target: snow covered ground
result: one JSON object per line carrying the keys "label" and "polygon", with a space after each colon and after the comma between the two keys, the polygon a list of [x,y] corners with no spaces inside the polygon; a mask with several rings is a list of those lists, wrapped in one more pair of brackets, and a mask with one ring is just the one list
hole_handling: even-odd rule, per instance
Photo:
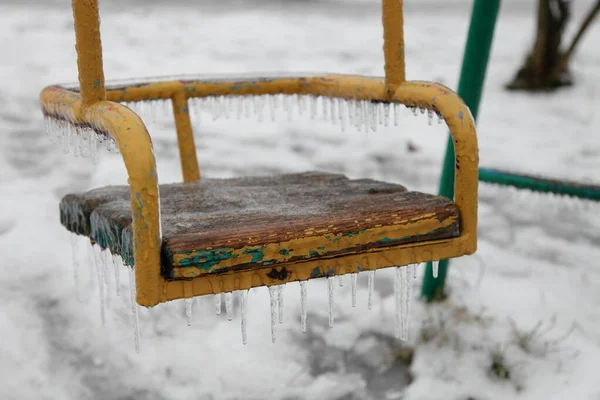
{"label": "snow covered ground", "polygon": [[[309,282],[309,333],[300,333],[298,284],[285,288],[285,323],[277,327],[277,344],[271,344],[268,290],[255,288],[249,294],[248,345],[242,346],[237,309],[234,321],[215,314],[212,297],[195,301],[193,327],[186,326],[183,303],[168,304],[141,315],[142,352],[135,354],[126,295],[111,295],[107,327],[100,326],[99,305],[93,281],[78,287],[80,303],[74,297],[69,234],[58,223],[58,202],[65,193],[127,182],[124,169],[117,155],[105,153],[95,167],[87,160],[66,156],[45,136],[37,96],[43,86],[77,79],[71,12],[66,2],[4,1],[0,4],[0,78],[0,269],[0,357],[0,399],[449,399],[600,399],[600,383],[597,378],[600,355],[600,217],[598,206],[580,207],[578,203],[482,186],[480,202],[480,238],[478,254],[453,261],[449,279],[450,298],[442,304],[428,305],[414,300],[408,344],[394,340],[393,270],[377,272],[375,307],[366,310],[366,276],[359,275],[359,305],[351,308],[349,279],[343,288],[336,287],[336,327],[328,328],[326,282]],[[102,25],[106,76],[111,79],[186,73],[221,73],[326,71],[382,75],[380,10],[376,1],[211,2],[205,1],[147,2],[104,1]],[[533,35],[532,1],[509,1],[501,12],[479,122],[481,165],[600,183],[600,118],[597,113],[600,76],[600,24],[593,27],[573,65],[577,86],[552,95],[507,94],[502,88],[520,63]],[[342,131],[328,123],[301,117],[291,124],[284,118],[271,123],[203,118],[196,123],[198,155],[204,176],[222,177],[319,169],[402,183],[413,189],[435,192],[446,138],[445,126],[427,124],[427,118],[405,112],[399,127],[382,128],[377,132]],[[436,80],[455,88],[469,16],[469,0],[406,0],[407,78]],[[173,123],[168,116],[148,125],[153,136],[161,182],[180,180]],[[122,293],[127,291],[127,273],[121,272]],[[575,2],[579,16],[589,1]],[[413,292],[419,292],[420,275]]]}

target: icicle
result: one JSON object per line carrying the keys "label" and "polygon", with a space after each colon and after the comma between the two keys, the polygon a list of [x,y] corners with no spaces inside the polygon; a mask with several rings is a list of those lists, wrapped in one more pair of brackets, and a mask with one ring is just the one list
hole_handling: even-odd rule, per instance
{"label": "icicle", "polygon": [[103,327],[106,323],[105,316],[105,305],[104,284],[104,280],[102,274],[103,269],[101,265],[101,259],[100,248],[98,245],[94,245],[93,248],[95,264],[97,279],[100,307],[101,321]]}
{"label": "icicle", "polygon": [[382,106],[384,107],[383,111],[384,117],[383,115],[384,121],[384,125],[386,128],[389,124],[390,112],[390,108],[391,104],[390,103],[386,103]]}
{"label": "icicle", "polygon": [[417,265],[412,264],[408,266],[406,284],[407,288],[406,301],[406,311],[405,316],[404,329],[402,337],[403,340],[408,340],[409,325],[411,313],[412,303],[413,281],[416,277],[416,272]]}
{"label": "icicle", "polygon": [[242,342],[245,346],[247,343],[247,324],[246,320],[247,316],[247,297],[249,290],[242,290],[240,297],[240,308],[241,324]]}
{"label": "icicle", "polygon": [[425,114],[425,113],[427,110],[425,108],[419,107],[419,110],[421,114]]}
{"label": "icicle", "polygon": [[251,96],[243,96],[242,99],[243,99],[244,109],[244,114],[246,118],[249,118],[250,116],[251,100]]}
{"label": "icicle", "polygon": [[328,117],[329,111],[329,104],[328,104],[330,100],[328,97],[321,97],[322,101],[323,116],[323,120],[326,121],[329,119],[329,115]]}
{"label": "icicle", "polygon": [[293,113],[293,105],[289,100],[289,96],[283,96],[283,103],[284,109],[287,115],[289,121],[292,121]]}
{"label": "icicle", "polygon": [[336,105],[338,104],[338,100],[337,98],[333,98],[331,99],[330,100],[330,110],[331,122],[334,124],[336,124],[336,119],[337,121],[336,114]]}
{"label": "icicle", "polygon": [[334,325],[334,278],[332,277],[328,277],[327,280],[328,297],[329,311],[329,327],[333,327]]}
{"label": "icicle", "polygon": [[353,119],[353,123],[356,128],[356,129],[360,131],[362,123],[362,101],[356,101],[355,107],[354,108]]}
{"label": "icicle", "polygon": [[418,108],[419,107],[415,106],[410,107],[412,108],[413,115],[416,116],[417,116],[418,112]]}
{"label": "icicle", "polygon": [[348,122],[351,126],[353,125],[357,125],[355,124],[356,110],[356,100],[349,100],[347,104],[347,112]]}
{"label": "icicle", "polygon": [[262,96],[253,96],[254,100],[254,104],[255,112],[257,116],[259,122],[263,122],[263,116],[264,100]]}
{"label": "icicle", "polygon": [[433,261],[432,266],[433,278],[437,278],[438,277],[439,267],[439,261]]}
{"label": "icicle", "polygon": [[185,310],[187,321],[187,325],[190,326],[192,325],[192,314],[193,298],[185,298]]}
{"label": "icicle", "polygon": [[109,249],[107,248],[101,250],[101,254],[103,258],[103,267],[104,281],[107,286],[107,289],[110,284],[109,264],[112,264],[112,255]]}
{"label": "icicle", "polygon": [[394,125],[397,126],[399,125],[400,115],[400,105],[396,103],[394,103]]}
{"label": "icicle", "polygon": [[310,96],[310,113],[311,119],[315,119],[317,114],[317,99],[319,99],[315,96]]}
{"label": "icicle", "polygon": [[221,300],[222,294],[220,293],[214,295],[214,300],[215,310],[217,315],[220,315],[222,310],[222,304],[221,306],[222,301]]}
{"label": "icicle", "polygon": [[97,151],[98,140],[97,136],[93,130],[90,133],[89,137],[90,143],[89,141],[90,147],[90,153],[93,164],[96,164],[98,159],[98,149]]}
{"label": "icicle", "polygon": [[352,273],[351,276],[351,282],[352,302],[352,307],[356,307],[357,289],[357,282],[358,274],[356,273]]}
{"label": "icicle", "polygon": [[138,310],[138,306],[136,300],[136,290],[134,269],[129,266],[129,278],[130,292],[130,296],[132,315],[134,334],[134,341],[136,353],[140,353],[140,334],[139,329]]}
{"label": "icicle", "polygon": [[430,127],[433,123],[434,113],[434,111],[430,109],[428,111],[427,109],[428,121],[428,125],[430,125]]}
{"label": "icicle", "polygon": [[345,99],[341,99],[339,100],[338,109],[338,115],[340,120],[340,124],[342,132],[346,131],[347,119],[347,111],[348,103]]}
{"label": "icicle", "polygon": [[444,119],[441,113],[437,113],[438,120],[438,124],[442,124],[444,121]]}
{"label": "icicle", "polygon": [[267,96],[268,100],[269,108],[271,119],[274,122],[276,118],[276,114],[275,110],[276,106],[276,96],[272,95],[269,95]]}
{"label": "icicle", "polygon": [[95,292],[96,288],[96,280],[93,279],[93,276],[97,275],[95,267],[96,263],[95,258],[95,252],[94,247],[91,240],[87,240],[87,254],[88,276],[91,278],[87,281],[91,284],[90,290]]}
{"label": "icicle", "polygon": [[235,105],[236,116],[237,120],[240,120],[242,116],[244,110],[243,104],[244,106],[244,100],[242,96],[236,96]]}
{"label": "icicle", "polygon": [[271,331],[272,343],[275,343],[276,339],[275,331],[277,315],[277,295],[275,286],[270,286],[268,287],[270,299],[271,324]]}
{"label": "icicle", "polygon": [[301,331],[306,333],[307,329],[307,281],[300,281],[301,295]]}
{"label": "icicle", "polygon": [[230,111],[231,113],[233,106],[232,108],[233,96],[228,95],[230,96],[224,96],[223,101],[223,112],[225,119],[229,120],[230,118]]}
{"label": "icicle", "polygon": [[115,286],[116,296],[120,296],[120,265],[122,265],[122,260],[120,256],[118,255],[113,255],[112,257],[114,273],[115,282]]}
{"label": "icicle", "polygon": [[307,96],[302,95],[300,96],[296,95],[297,97],[299,111],[299,115],[304,115],[304,114],[307,110]]}
{"label": "icicle", "polygon": [[401,319],[402,309],[401,304],[402,306],[401,295],[401,285],[400,281],[401,277],[401,267],[395,267],[394,288],[395,310],[395,337],[400,339],[401,333]]}
{"label": "icicle", "polygon": [[76,158],[80,156],[80,150],[79,152],[80,146],[79,142],[80,140],[80,136],[81,130],[80,126],[75,126],[72,133],[73,133],[71,144],[71,149],[74,157],[76,157]]}
{"label": "icicle", "polygon": [[416,280],[417,278],[417,272],[419,264],[413,264],[412,275],[413,280]]}
{"label": "icicle", "polygon": [[70,124],[67,124],[61,133],[61,147],[64,154],[68,154],[69,152],[69,140],[70,132],[69,132],[71,128]]}
{"label": "icicle", "polygon": [[284,285],[278,285],[277,288],[277,292],[278,312],[278,319],[280,324],[283,323],[284,314],[283,293]]}
{"label": "icicle", "polygon": [[402,290],[401,299],[401,325],[402,329],[401,336],[401,340],[407,340],[408,332],[408,324],[409,290],[410,283],[408,277],[408,271],[406,266],[401,267],[401,292]]}
{"label": "icicle", "polygon": [[76,299],[80,301],[80,281],[79,270],[81,266],[79,259],[79,239],[77,234],[71,233],[72,262],[73,275],[74,285],[74,294]]}
{"label": "icicle", "polygon": [[375,271],[375,270],[368,272],[368,310],[372,309],[372,299],[374,287]]}
{"label": "icicle", "polygon": [[225,300],[225,307],[226,311],[227,319],[231,321],[233,318],[233,293],[231,292],[227,292],[224,294]]}
{"label": "icicle", "polygon": [[338,275],[338,283],[339,287],[343,287],[344,285],[344,275]]}
{"label": "icicle", "polygon": [[110,292],[111,288],[110,287],[110,280],[109,265],[112,264],[112,255],[108,249],[102,249],[100,255],[101,260],[103,269],[102,273],[103,273],[104,282],[105,286],[106,308],[110,308],[110,298],[111,300]]}
{"label": "icicle", "polygon": [[370,127],[373,132],[377,132],[378,122],[378,114],[379,104],[371,101],[369,101],[369,111],[368,109],[369,115]]}

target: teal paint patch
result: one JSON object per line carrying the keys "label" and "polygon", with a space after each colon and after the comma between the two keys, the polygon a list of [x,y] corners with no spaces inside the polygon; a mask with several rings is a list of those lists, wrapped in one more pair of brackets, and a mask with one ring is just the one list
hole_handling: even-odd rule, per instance
{"label": "teal paint patch", "polygon": [[311,272],[310,277],[312,278],[316,278],[320,276],[321,274],[320,268],[319,267],[315,267]]}
{"label": "teal paint patch", "polygon": [[174,254],[188,256],[180,260],[179,267],[195,267],[207,271],[211,271],[213,267],[226,260],[239,257],[233,253],[234,249],[230,248],[215,248],[217,249],[205,250],[198,250],[191,252],[179,252]]}
{"label": "teal paint patch", "polygon": [[284,249],[282,249],[279,251],[279,255],[280,254],[284,256],[290,256],[290,252],[293,250]]}
{"label": "teal paint patch", "polygon": [[100,85],[100,80],[96,80],[94,83],[93,87],[94,89],[98,89]]}
{"label": "teal paint patch", "polygon": [[324,251],[325,249],[325,247],[324,246],[320,246],[316,248],[318,249],[316,250]]}
{"label": "teal paint patch", "polygon": [[264,250],[264,246],[253,249],[247,249],[243,251],[243,254],[250,254],[252,258],[252,262],[257,263],[261,261],[264,257],[263,250]]}
{"label": "teal paint patch", "polygon": [[309,250],[309,255],[313,257],[318,257],[319,255],[319,253],[315,251],[311,250],[310,252]]}
{"label": "teal paint patch", "polygon": [[340,236],[339,238],[337,234],[335,235],[328,235],[324,237],[329,240],[333,243],[335,243],[339,241],[340,240]]}
{"label": "teal paint patch", "polygon": [[343,232],[342,235],[344,237],[350,237],[355,236],[359,234],[359,232]]}

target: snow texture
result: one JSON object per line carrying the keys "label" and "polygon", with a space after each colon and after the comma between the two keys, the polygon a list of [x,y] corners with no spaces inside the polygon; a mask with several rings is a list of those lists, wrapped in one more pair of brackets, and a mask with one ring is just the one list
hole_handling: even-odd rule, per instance
{"label": "snow texture", "polygon": [[[453,261],[449,276],[449,300],[433,306],[413,299],[407,343],[395,339],[394,269],[378,271],[375,278],[372,310],[367,308],[367,273],[358,275],[356,307],[352,307],[352,284],[334,288],[335,328],[329,328],[327,282],[323,279],[307,283],[307,332],[301,333],[300,284],[285,287],[285,319],[276,325],[277,342],[272,344],[268,289],[250,289],[244,304],[247,344],[243,346],[240,329],[240,293],[233,293],[233,321],[215,313],[214,297],[197,298],[186,308],[194,314],[188,327],[185,301],[167,303],[150,311],[139,307],[140,354],[135,351],[128,283],[122,269],[118,283],[102,264],[97,271],[84,246],[77,246],[76,275],[71,264],[70,234],[59,225],[58,202],[67,193],[126,183],[126,173],[119,155],[100,150],[98,162],[66,155],[46,137],[37,94],[46,85],[77,79],[71,9],[65,1],[5,0],[1,2],[0,123],[0,249],[2,274],[0,278],[0,343],[1,399],[456,399],[600,399],[600,382],[597,377],[600,355],[600,214],[598,206],[481,185],[479,211],[479,249],[476,255]],[[323,71],[376,75],[383,74],[379,4],[375,1],[174,1],[101,1],[105,73],[111,79],[167,75]],[[274,121],[213,119],[209,114],[193,115],[198,157],[204,177],[225,177],[320,170],[402,184],[413,190],[436,192],[446,137],[445,125],[428,125],[428,116],[401,109],[398,126],[380,127],[377,133],[359,132],[306,116],[289,121],[280,111]],[[479,119],[481,165],[596,183],[600,182],[600,121],[598,103],[600,23],[592,27],[572,65],[578,85],[555,94],[532,95],[505,92],[502,87],[522,61],[534,31],[534,1],[509,0],[501,11]],[[434,80],[455,88],[469,17],[470,0],[405,0],[407,78]],[[154,124],[145,110],[157,157],[161,184],[181,180],[173,123],[167,107]],[[576,21],[592,0],[574,1]],[[101,326],[99,291],[106,302],[106,327]],[[412,289],[413,297],[419,293],[422,266]]]}

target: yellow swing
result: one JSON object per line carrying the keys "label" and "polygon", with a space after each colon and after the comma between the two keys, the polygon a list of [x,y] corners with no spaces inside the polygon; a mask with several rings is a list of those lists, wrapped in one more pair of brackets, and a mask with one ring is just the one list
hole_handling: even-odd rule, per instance
{"label": "yellow swing", "polygon": [[[49,129],[64,132],[63,144],[81,152],[93,150],[99,139],[120,152],[128,174],[128,186],[112,186],[64,196],[60,205],[60,221],[70,232],[88,237],[91,242],[122,257],[124,263],[133,268],[137,303],[148,308],[171,300],[302,281],[322,277],[352,274],[354,287],[357,272],[395,266],[404,266],[471,254],[476,250],[477,232],[478,148],[474,121],[468,108],[453,91],[437,83],[405,80],[402,0],[383,0],[385,77],[331,74],[299,76],[227,77],[216,78],[195,76],[106,84],[104,80],[97,0],[73,0],[79,85],[46,87],[41,93],[41,107]],[[410,191],[400,185],[368,180],[350,180],[341,175],[316,172],[230,179],[200,179],[188,104],[189,99],[204,98],[217,102],[230,97],[242,98],[249,96],[275,96],[320,98],[367,120],[369,110],[385,110],[397,104],[439,115],[449,127],[455,147],[455,199]],[[184,183],[159,184],[151,138],[141,118],[123,103],[170,100],[174,114]]]}

